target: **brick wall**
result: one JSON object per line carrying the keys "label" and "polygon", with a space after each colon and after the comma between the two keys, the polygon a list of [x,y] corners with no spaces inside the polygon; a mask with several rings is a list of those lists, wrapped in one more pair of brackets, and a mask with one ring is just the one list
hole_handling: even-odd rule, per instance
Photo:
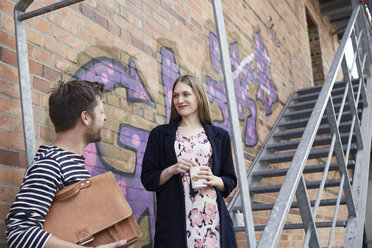
{"label": "brick wall", "polygon": [[[110,169],[119,176],[119,182],[138,220],[144,235],[137,246],[142,247],[150,244],[154,229],[154,202],[152,193],[142,191],[142,200],[135,193],[137,189],[142,189],[139,178],[143,153],[149,131],[156,126],[167,122],[169,118],[169,91],[175,77],[186,72],[194,73],[205,82],[212,107],[213,118],[217,120],[216,124],[224,127],[231,131],[226,103],[226,99],[211,1],[195,0],[150,0],[146,1],[128,0],[87,0],[83,2],[26,21],[36,140],[37,144],[51,143],[55,135],[47,113],[48,90],[60,79],[80,78],[99,81],[106,84],[105,109],[108,119],[103,131],[103,142],[89,145],[84,153],[87,159],[87,167],[94,175]],[[306,19],[306,10],[310,13],[319,30],[319,42],[322,48],[322,58],[325,74],[329,68],[338,45],[336,37],[330,35],[332,29],[327,20],[320,15],[318,1],[306,0],[290,1],[247,1],[223,0],[226,28],[232,61],[233,70],[241,69],[234,81],[237,91],[242,93],[237,97],[245,156],[248,167],[258,152],[291,93],[297,89],[311,86],[313,78],[309,40]],[[16,50],[13,17],[13,10],[16,0],[1,0],[0,7],[0,218],[4,219],[20,185],[26,165],[18,82]],[[283,235],[281,246],[295,247],[301,235],[288,231]],[[29,10],[35,9],[56,2],[53,0],[35,0]],[[4,222],[0,220],[0,247],[6,247]],[[245,247],[244,235],[237,234],[240,247]],[[248,61],[244,67],[239,67],[243,61]],[[257,220],[266,216],[254,216]]]}

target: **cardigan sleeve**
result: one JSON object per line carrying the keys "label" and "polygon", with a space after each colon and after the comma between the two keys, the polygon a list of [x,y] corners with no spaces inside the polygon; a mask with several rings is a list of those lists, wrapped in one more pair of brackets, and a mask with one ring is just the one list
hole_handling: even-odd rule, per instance
{"label": "cardigan sleeve", "polygon": [[160,180],[160,176],[163,170],[161,163],[161,157],[160,147],[161,147],[160,143],[163,138],[158,128],[155,128],[150,132],[146,148],[144,155],[142,166],[141,177],[141,181],[145,189],[149,191],[153,191],[157,192],[161,190],[164,185],[160,186],[159,185]]}
{"label": "cardigan sleeve", "polygon": [[224,183],[224,189],[225,189],[221,194],[223,197],[227,197],[237,185],[237,180],[233,163],[231,145],[231,141],[229,133],[225,130],[224,129],[224,133],[222,141],[222,151],[224,151],[221,155],[221,167],[220,176]]}

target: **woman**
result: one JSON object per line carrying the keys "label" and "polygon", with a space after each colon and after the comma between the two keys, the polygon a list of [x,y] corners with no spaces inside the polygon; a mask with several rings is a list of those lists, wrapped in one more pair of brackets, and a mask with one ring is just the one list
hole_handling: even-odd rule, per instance
{"label": "woman", "polygon": [[[178,78],[173,85],[170,123],[156,127],[150,133],[142,165],[141,181],[147,190],[156,192],[157,200],[157,217],[154,247],[166,248],[183,247],[220,247],[224,248],[237,247],[232,222],[222,197],[227,197],[236,186],[237,182],[232,159],[230,137],[226,130],[212,125],[209,104],[204,86],[197,78],[191,75],[185,75]],[[198,179],[205,179],[205,188],[191,189],[189,170],[192,166],[201,166],[201,171],[198,175]]]}

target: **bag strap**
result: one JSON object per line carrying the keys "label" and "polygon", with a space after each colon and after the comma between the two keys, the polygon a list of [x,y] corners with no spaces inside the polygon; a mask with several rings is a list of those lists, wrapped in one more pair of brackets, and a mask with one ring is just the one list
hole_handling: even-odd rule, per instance
{"label": "bag strap", "polygon": [[90,179],[86,179],[81,181],[75,185],[70,189],[69,189],[66,191],[61,193],[57,193],[54,199],[54,201],[62,201],[70,198],[77,194],[81,189],[89,187],[91,185],[91,181]]}

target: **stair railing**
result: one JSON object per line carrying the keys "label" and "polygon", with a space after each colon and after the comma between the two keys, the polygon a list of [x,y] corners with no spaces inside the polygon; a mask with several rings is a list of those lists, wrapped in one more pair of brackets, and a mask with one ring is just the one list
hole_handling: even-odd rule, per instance
{"label": "stair railing", "polygon": [[[340,203],[343,190],[345,196],[349,217],[352,221],[354,227],[360,225],[364,218],[358,214],[359,199],[367,196],[359,193],[356,200],[355,195],[356,179],[363,177],[369,165],[363,165],[370,162],[365,157],[369,157],[371,137],[370,122],[371,117],[369,113],[372,108],[368,105],[368,97],[367,92],[371,94],[371,82],[367,81],[367,90],[364,76],[367,74],[369,79],[371,74],[370,70],[371,60],[367,37],[369,31],[366,27],[362,6],[360,5],[354,9],[321,91],[294,156],[262,235],[257,247],[276,247],[278,243],[293,200],[296,195],[306,235],[304,240],[303,247],[320,247],[315,220],[332,156],[335,154],[341,177],[337,201],[332,223],[328,246],[331,247]],[[332,135],[332,141],[320,188],[315,202],[314,209],[311,208],[304,177],[303,171],[323,116],[326,111],[328,121]],[[353,116],[349,136],[348,144],[345,154],[339,131],[339,126],[346,101],[347,99]],[[359,77],[359,83],[357,95],[355,100],[349,69],[346,60],[346,42],[351,39],[354,51],[353,68],[356,64]],[[341,68],[346,85],[343,100],[338,113],[336,114],[331,95],[334,83]],[[365,166],[355,170],[352,189],[347,167],[347,163],[351,146],[352,136],[355,132],[358,150],[356,167]],[[358,116],[357,105],[361,96],[363,97],[364,109],[361,123]],[[354,240],[360,240],[361,233],[352,232],[350,227],[345,238],[345,245],[347,238]],[[349,242],[347,247],[359,247]]]}

